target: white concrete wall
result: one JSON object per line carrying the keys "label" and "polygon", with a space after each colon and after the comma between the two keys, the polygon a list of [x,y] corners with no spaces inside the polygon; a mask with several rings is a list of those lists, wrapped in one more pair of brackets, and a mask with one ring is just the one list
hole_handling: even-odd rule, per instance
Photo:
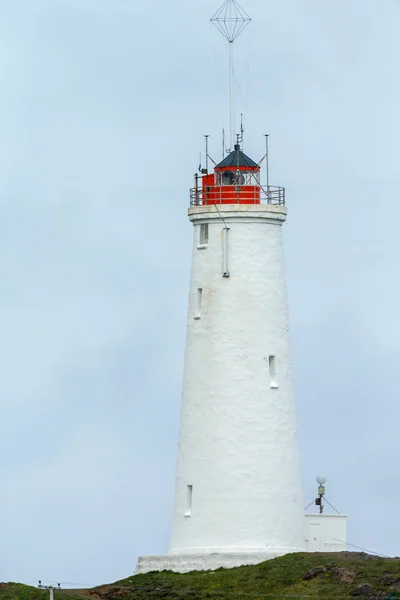
{"label": "white concrete wall", "polygon": [[196,571],[207,571],[222,568],[228,569],[241,566],[259,564],[269,559],[276,558],[281,553],[251,553],[247,552],[239,553],[203,553],[199,554],[192,553],[182,554],[154,555],[150,556],[140,557],[135,570],[135,575],[152,572],[171,571],[178,573],[186,573]]}
{"label": "white concrete wall", "polygon": [[347,515],[319,515],[306,514],[306,552],[338,552],[346,550],[347,534]]}
{"label": "white concrete wall", "polygon": [[[189,209],[189,217],[195,226],[190,289],[180,435],[174,509],[170,552],[181,554],[219,552],[249,552],[284,553],[304,548],[304,517],[301,487],[297,429],[293,393],[287,300],[282,250],[281,225],[286,217],[286,208],[278,206],[244,205],[220,205],[219,209],[228,227],[228,267],[231,277],[223,279],[223,223],[214,205]],[[202,223],[209,223],[209,243],[199,249],[199,230]],[[276,356],[276,386],[270,387],[269,356]],[[202,306],[199,313],[198,288],[202,288]],[[193,486],[191,509],[189,505],[188,486]]]}

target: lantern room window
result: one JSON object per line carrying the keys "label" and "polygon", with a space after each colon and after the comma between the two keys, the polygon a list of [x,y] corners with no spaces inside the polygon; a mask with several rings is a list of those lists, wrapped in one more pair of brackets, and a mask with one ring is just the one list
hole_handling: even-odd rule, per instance
{"label": "lantern room window", "polygon": [[225,171],[216,173],[216,185],[227,186],[258,186],[260,183],[259,173],[255,172],[251,172],[238,170],[238,171],[229,170]]}

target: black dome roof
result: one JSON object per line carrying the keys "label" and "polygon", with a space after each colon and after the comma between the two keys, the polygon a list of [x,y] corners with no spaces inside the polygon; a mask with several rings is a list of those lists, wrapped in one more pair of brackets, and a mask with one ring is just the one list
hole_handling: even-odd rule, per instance
{"label": "black dome roof", "polygon": [[260,166],[256,163],[246,155],[242,151],[239,144],[236,144],[233,151],[224,159],[216,166],[216,168],[233,167],[245,167],[256,168]]}

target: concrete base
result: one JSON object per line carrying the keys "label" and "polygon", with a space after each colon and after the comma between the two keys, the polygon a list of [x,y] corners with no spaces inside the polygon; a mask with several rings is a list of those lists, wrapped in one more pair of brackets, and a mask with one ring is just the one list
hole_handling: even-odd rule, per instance
{"label": "concrete base", "polygon": [[[248,565],[254,565],[286,554],[289,552],[282,549],[282,551],[261,552],[231,553],[188,554],[177,554],[146,556],[140,557],[134,575],[152,572],[158,572],[166,570],[178,573],[187,573],[193,571],[202,571],[215,570],[221,568],[230,568]],[[299,548],[298,552],[305,551]]]}
{"label": "concrete base", "polygon": [[287,548],[279,547],[267,549],[226,552],[227,551],[201,552],[172,553],[167,555],[144,556],[139,558],[135,574],[142,574],[150,572],[158,572],[166,570],[178,573],[185,573],[193,571],[200,571],[215,570],[219,568],[231,568],[249,565],[254,565],[292,552],[341,552],[346,550],[347,531],[346,533],[347,515],[306,514],[306,536],[304,548]]}

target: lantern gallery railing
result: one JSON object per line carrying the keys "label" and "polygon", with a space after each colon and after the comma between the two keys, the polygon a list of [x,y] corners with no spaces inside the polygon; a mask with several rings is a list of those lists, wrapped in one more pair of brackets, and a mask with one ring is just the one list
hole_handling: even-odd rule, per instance
{"label": "lantern gallery railing", "polygon": [[190,190],[190,206],[201,206],[217,204],[260,204],[285,205],[285,188],[274,186],[263,187],[253,186],[207,186],[203,187],[195,187]]}

